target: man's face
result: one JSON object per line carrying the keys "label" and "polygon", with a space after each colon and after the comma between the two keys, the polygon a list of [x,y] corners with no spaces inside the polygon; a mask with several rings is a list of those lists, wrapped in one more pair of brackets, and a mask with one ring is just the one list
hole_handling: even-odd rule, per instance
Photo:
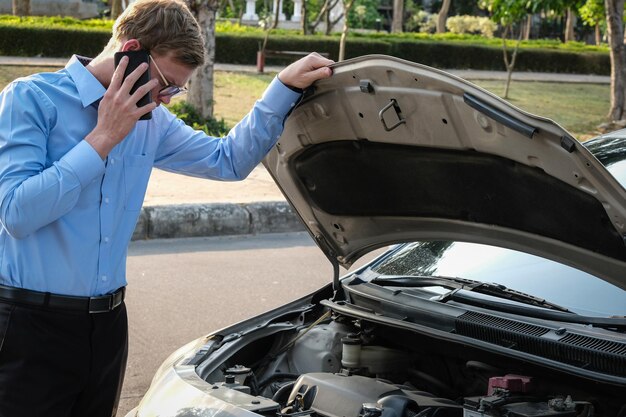
{"label": "man's face", "polygon": [[150,67],[151,77],[157,79],[159,83],[151,92],[153,101],[158,105],[162,103],[169,104],[172,97],[185,92],[186,90],[185,86],[188,82],[194,70],[195,69],[179,63],[172,58],[171,54],[163,55],[159,55],[155,53],[151,53],[151,58]]}

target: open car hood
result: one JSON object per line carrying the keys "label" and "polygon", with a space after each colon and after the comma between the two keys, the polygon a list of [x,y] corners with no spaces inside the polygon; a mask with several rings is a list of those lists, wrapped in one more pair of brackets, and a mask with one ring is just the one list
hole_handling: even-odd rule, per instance
{"label": "open car hood", "polygon": [[263,162],[320,247],[333,264],[348,267],[359,257],[376,248],[394,243],[417,240],[443,240],[466,241],[505,247],[530,253],[570,265],[600,277],[626,290],[626,192],[593,155],[553,121],[524,112],[486,91],[460,78],[436,69],[391,57],[372,55],[349,60],[335,65],[333,76],[314,85],[286,121],[284,133]]}

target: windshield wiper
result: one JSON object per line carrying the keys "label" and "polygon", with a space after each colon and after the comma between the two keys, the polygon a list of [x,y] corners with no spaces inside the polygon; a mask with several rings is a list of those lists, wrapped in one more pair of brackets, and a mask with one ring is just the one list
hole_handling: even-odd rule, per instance
{"label": "windshield wiper", "polygon": [[371,282],[378,285],[385,286],[411,287],[440,286],[446,288],[453,288],[453,290],[434,299],[438,301],[445,302],[455,298],[456,293],[460,290],[464,290],[506,299],[512,301],[567,313],[576,314],[566,308],[537,297],[519,291],[513,290],[501,284],[489,283],[456,277],[428,276],[387,276],[374,278]]}
{"label": "windshield wiper", "polygon": [[[445,302],[453,300],[464,303],[530,317],[564,322],[581,324],[622,331],[626,330],[626,318],[622,317],[605,318],[579,315],[563,307],[534,296],[510,289],[502,285],[485,283],[478,281],[455,277],[427,276],[393,276],[385,275],[376,277],[367,281],[380,286],[406,287],[410,288],[434,286],[439,286],[454,289],[431,300]],[[463,294],[461,290],[480,293],[538,307],[545,307],[542,310],[484,299],[480,300],[467,294]]]}

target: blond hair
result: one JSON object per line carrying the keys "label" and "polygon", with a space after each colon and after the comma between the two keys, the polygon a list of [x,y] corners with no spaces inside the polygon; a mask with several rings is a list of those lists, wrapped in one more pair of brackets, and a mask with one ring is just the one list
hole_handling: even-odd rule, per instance
{"label": "blond hair", "polygon": [[194,68],[203,64],[205,57],[205,49],[200,27],[186,4],[179,0],[137,0],[129,5],[123,13],[117,18],[113,27],[113,34],[105,50],[111,51],[117,49],[123,40],[137,39],[144,49],[163,55],[171,54],[172,58],[180,63]]}

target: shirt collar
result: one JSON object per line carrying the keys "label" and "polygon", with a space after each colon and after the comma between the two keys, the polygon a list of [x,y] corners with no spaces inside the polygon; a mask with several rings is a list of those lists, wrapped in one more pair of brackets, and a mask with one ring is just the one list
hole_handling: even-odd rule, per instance
{"label": "shirt collar", "polygon": [[84,107],[88,107],[102,98],[106,90],[104,87],[86,67],[86,66],[92,59],[76,55],[73,55],[65,67],[75,84],[82,103]]}

